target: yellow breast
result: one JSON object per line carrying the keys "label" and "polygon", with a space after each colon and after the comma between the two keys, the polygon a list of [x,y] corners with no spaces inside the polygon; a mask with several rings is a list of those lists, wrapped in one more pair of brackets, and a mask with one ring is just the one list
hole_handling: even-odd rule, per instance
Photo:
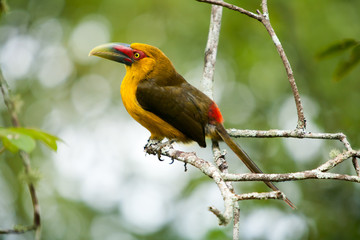
{"label": "yellow breast", "polygon": [[136,91],[139,80],[138,76],[134,76],[131,71],[127,71],[127,72],[122,82],[120,91],[121,93],[123,103],[128,113],[138,122],[144,127],[150,131],[151,135],[151,139],[161,140],[166,137],[171,140],[177,140],[183,142],[187,142],[189,141],[186,136],[166,122],[152,113],[143,109],[138,102],[136,98]]}

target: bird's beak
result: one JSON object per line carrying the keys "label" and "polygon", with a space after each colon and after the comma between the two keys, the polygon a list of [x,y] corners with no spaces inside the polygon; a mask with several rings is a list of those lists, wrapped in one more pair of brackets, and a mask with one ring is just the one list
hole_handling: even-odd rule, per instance
{"label": "bird's beak", "polygon": [[133,63],[133,50],[130,46],[129,44],[119,43],[108,43],[106,44],[100,45],[94,48],[90,51],[89,56],[93,56],[92,55],[119,62],[125,64],[129,66]]}

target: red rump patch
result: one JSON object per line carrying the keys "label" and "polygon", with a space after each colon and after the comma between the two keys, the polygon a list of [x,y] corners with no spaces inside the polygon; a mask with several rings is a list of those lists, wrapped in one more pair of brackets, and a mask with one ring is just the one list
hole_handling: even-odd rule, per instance
{"label": "red rump patch", "polygon": [[221,113],[220,110],[215,102],[212,102],[209,108],[208,114],[210,122],[211,123],[221,123],[223,122],[223,118]]}

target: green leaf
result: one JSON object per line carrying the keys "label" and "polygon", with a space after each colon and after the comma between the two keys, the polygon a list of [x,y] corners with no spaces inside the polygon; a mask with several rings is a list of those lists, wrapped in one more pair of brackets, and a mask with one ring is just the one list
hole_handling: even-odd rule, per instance
{"label": "green leaf", "polygon": [[345,77],[355,66],[359,64],[360,60],[360,45],[359,45],[352,49],[352,51],[350,57],[348,60],[341,62],[340,62],[335,71],[334,76],[334,80],[337,81],[338,81]]}
{"label": "green leaf", "polygon": [[0,138],[2,139],[4,146],[12,152],[17,152],[18,150],[22,150],[29,153],[33,151],[36,145],[36,144],[35,140],[31,137],[25,134],[20,133],[11,129],[6,129],[2,128],[1,130],[0,128]]}
{"label": "green leaf", "polygon": [[10,142],[6,137],[1,137],[1,139],[5,148],[14,153],[18,151],[19,150],[18,147],[17,147]]}
{"label": "green leaf", "polygon": [[37,140],[40,140],[50,148],[55,151],[57,151],[57,141],[61,141],[61,139],[53,135],[47,133],[43,131],[37,129],[25,128],[11,128],[14,130],[20,133],[25,134]]}
{"label": "green leaf", "polygon": [[0,128],[0,137],[4,145],[4,147],[14,153],[20,150],[22,150],[28,153],[32,152],[36,146],[35,140],[39,140],[45,144],[50,148],[55,151],[57,150],[57,141],[62,141],[58,137],[54,136],[43,131],[37,129],[23,128]]}
{"label": "green leaf", "polygon": [[331,57],[335,55],[343,52],[353,47],[358,46],[360,45],[360,42],[354,39],[345,39],[338,42],[334,43],[329,46],[324,50],[319,53],[318,53],[316,57],[319,59],[323,59],[329,57]]}

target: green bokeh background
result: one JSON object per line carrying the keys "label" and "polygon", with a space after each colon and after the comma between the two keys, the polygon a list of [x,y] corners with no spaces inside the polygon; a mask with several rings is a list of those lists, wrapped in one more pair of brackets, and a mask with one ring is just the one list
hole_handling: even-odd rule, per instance
{"label": "green bokeh background", "polygon": [[[32,165],[43,175],[38,187],[43,223],[43,239],[126,239],[231,239],[231,227],[218,227],[216,219],[206,208],[214,202],[217,207],[222,208],[221,196],[212,182],[192,167],[185,174],[180,163],[158,162],[155,157],[143,155],[142,148],[149,134],[130,119],[122,105],[119,88],[125,70],[120,64],[86,56],[92,47],[107,42],[142,42],[160,47],[173,62],[178,72],[199,88],[210,17],[210,5],[190,0],[87,0],[13,0],[8,2],[10,11],[0,19],[0,65],[21,109],[19,115],[23,125],[40,128],[62,138],[65,143],[60,145],[58,153],[52,153],[44,147],[39,147],[32,155]],[[334,70],[339,62],[349,58],[348,52],[319,62],[315,55],[331,44],[347,38],[360,40],[359,16],[360,0],[341,0],[295,1],[277,0],[269,2],[270,19],[291,63],[304,105],[309,132],[344,132],[354,148],[359,149],[360,112],[360,66],[339,82],[332,81]],[[297,121],[294,103],[284,69],[273,44],[265,29],[258,21],[224,8],[215,80],[215,99],[222,110],[226,127],[246,129],[294,129]],[[278,184],[299,208],[294,212],[278,201],[255,201],[241,202],[241,239],[358,239],[360,235],[360,186],[354,183],[311,180]],[[340,143],[329,141],[282,139],[242,139],[237,140],[266,172],[290,172],[314,168],[329,158],[330,149],[343,149]],[[32,208],[26,185],[18,179],[23,170],[20,159],[15,155],[7,152],[0,155],[0,228],[9,228],[16,224],[31,224]],[[260,183],[237,183],[238,192],[264,191],[268,190]],[[235,1],[231,2],[254,12],[260,7],[260,1]],[[244,172],[244,168],[230,152],[228,158],[232,172]],[[191,145],[185,149],[199,152],[200,156],[211,160],[210,150]],[[33,232],[22,235],[0,236],[0,240],[33,239]],[[1,126],[9,126],[10,122],[5,106],[0,104]],[[349,161],[335,169],[341,173],[354,173]]]}

